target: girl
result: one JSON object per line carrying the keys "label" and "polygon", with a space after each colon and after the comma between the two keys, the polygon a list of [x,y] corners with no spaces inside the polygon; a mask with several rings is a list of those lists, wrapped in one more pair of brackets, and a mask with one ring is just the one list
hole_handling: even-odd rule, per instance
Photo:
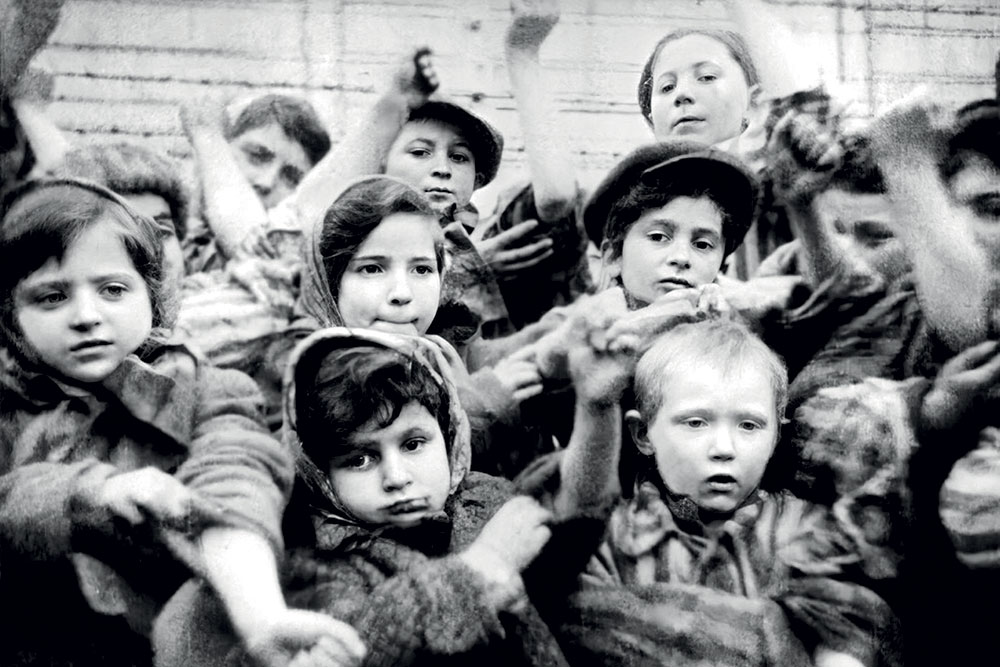
{"label": "girl", "polygon": [[326,637],[352,655],[364,651],[353,631],[317,615],[302,615],[286,608],[277,583],[275,555],[281,551],[280,517],[293,475],[292,454],[264,432],[259,417],[260,396],[250,379],[240,373],[203,367],[188,351],[162,343],[171,323],[170,295],[164,285],[163,251],[154,221],[135,212],[123,199],[96,184],[68,179],[30,182],[8,195],[0,228],[0,346],[0,547],[4,572],[0,594],[8,611],[0,664],[148,664],[151,658],[148,634],[157,612],[192,571],[204,577],[222,601],[241,639],[264,664],[280,664],[279,655]]}

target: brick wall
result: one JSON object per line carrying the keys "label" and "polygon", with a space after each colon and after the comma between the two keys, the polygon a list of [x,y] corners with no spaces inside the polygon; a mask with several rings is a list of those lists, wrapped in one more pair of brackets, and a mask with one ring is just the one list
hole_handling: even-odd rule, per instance
{"label": "brick wall", "polygon": [[[243,98],[270,91],[300,92],[311,99],[337,138],[348,120],[371,103],[374,87],[393,63],[414,45],[430,44],[446,92],[485,115],[503,131],[508,140],[502,181],[523,171],[523,147],[503,62],[502,36],[509,17],[508,0],[69,0],[43,57],[56,75],[51,116],[78,141],[125,139],[146,142],[182,158],[191,154],[180,129],[178,101],[213,89],[226,98]],[[774,11],[793,29],[797,45],[822,61],[826,75],[859,100],[858,114],[869,114],[924,80],[936,85],[947,100],[956,103],[990,95],[1000,39],[1000,4],[995,0],[771,0]],[[541,55],[584,183],[592,183],[620,154],[651,137],[634,102],[638,71],[658,37],[675,26],[721,23],[722,6],[709,0],[562,0],[563,17]]]}

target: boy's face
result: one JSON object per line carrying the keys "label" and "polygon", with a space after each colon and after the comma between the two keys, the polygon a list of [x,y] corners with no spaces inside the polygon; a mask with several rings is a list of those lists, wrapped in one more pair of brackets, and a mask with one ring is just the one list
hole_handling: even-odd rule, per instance
{"label": "boy's face", "polygon": [[382,429],[376,422],[370,422],[349,438],[350,449],[330,463],[330,480],[337,497],[356,518],[366,523],[404,527],[411,526],[443,510],[450,488],[450,471],[446,444],[439,424],[426,408],[414,401],[404,406],[395,421]]}
{"label": "boy's face", "polygon": [[459,129],[455,125],[432,119],[406,122],[389,151],[387,159],[385,173],[401,179],[424,193],[436,211],[443,212],[454,204],[460,208],[468,205],[476,185],[476,172],[475,159],[470,146]]}
{"label": "boy's face", "polygon": [[95,222],[71,244],[60,262],[52,258],[20,282],[15,291],[17,320],[26,341],[58,379],[73,385],[86,385],[102,381],[147,339],[152,327],[152,306],[146,284],[133,265],[119,236],[119,227],[111,220]]}
{"label": "boy's face", "polygon": [[138,194],[133,194],[124,196],[131,206],[157,223],[157,232],[161,239],[163,248],[163,259],[165,280],[170,284],[178,288],[184,275],[184,266],[183,255],[179,239],[177,238],[175,225],[168,202],[161,196],[149,192]]}
{"label": "boy's face", "polygon": [[722,370],[710,364],[697,366],[697,372],[688,374],[678,372],[662,378],[662,405],[647,423],[636,411],[629,411],[627,418],[636,444],[643,453],[653,456],[662,479],[671,491],[690,497],[700,508],[719,513],[731,513],[759,484],[777,442],[778,426],[774,388],[767,374],[746,366]]}
{"label": "boy's face", "polygon": [[345,326],[416,335],[425,333],[434,319],[440,302],[441,280],[435,250],[435,240],[440,233],[437,220],[431,216],[411,213],[396,213],[387,217],[369,234],[350,261],[340,281],[338,290],[337,305]]}
{"label": "boy's face", "polygon": [[652,77],[651,113],[655,138],[660,141],[681,137],[714,144],[741,134],[743,119],[749,106],[753,91],[747,84],[743,70],[723,43],[704,35],[688,35],[665,44],[654,65]]}
{"label": "boy's face", "polygon": [[273,122],[266,125],[251,129],[230,140],[230,146],[239,169],[252,186],[266,209],[271,209],[288,196],[292,194],[305,175],[313,166],[303,146],[287,135],[278,123]]}
{"label": "boy's face", "polygon": [[813,205],[818,221],[828,230],[832,230],[844,254],[852,259],[856,259],[866,268],[882,276],[889,282],[902,275],[908,270],[909,266],[902,244],[893,232],[894,221],[892,204],[888,195],[851,192],[839,189],[829,189],[816,196]]}
{"label": "boy's face", "polygon": [[724,252],[722,216],[716,204],[706,197],[692,198],[681,195],[660,207],[646,210],[626,232],[620,256],[611,259],[610,248],[604,249],[609,275],[620,277],[624,289],[631,299],[642,305],[649,304],[664,294],[675,289],[701,286],[715,280],[723,262]]}

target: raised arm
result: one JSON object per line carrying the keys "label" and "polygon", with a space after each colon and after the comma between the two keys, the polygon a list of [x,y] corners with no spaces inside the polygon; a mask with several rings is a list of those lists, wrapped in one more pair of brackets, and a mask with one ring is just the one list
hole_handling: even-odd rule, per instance
{"label": "raised arm", "polygon": [[550,85],[546,80],[538,58],[541,45],[558,21],[560,9],[558,0],[511,0],[512,20],[506,35],[506,58],[513,95],[522,129],[537,211],[543,221],[555,221],[564,217],[575,204],[576,194],[575,171],[560,123]]}

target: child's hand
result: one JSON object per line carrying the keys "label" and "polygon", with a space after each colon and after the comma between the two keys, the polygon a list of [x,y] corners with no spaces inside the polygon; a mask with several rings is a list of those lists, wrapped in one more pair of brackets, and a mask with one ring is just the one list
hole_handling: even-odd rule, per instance
{"label": "child's hand", "polygon": [[540,394],[543,388],[541,375],[537,366],[533,360],[534,348],[527,346],[498,362],[493,368],[493,372],[501,383],[513,396],[514,400],[520,403],[527,399]]}
{"label": "child's hand", "polygon": [[367,650],[355,629],[349,625],[319,613],[304,610],[286,609],[282,613],[272,618],[270,623],[244,639],[247,653],[252,663],[260,667],[313,666],[351,666],[360,665]]}
{"label": "child's hand", "polygon": [[934,381],[931,389],[924,398],[921,408],[921,417],[925,425],[938,430],[946,430],[954,427],[969,417],[975,402],[985,398],[989,392],[1000,387],[1000,341],[986,341],[965,350],[954,357],[943,366]]}
{"label": "child's hand", "polygon": [[526,243],[539,226],[538,220],[525,220],[489,239],[480,239],[473,235],[473,242],[477,251],[499,280],[509,280],[517,277],[518,273],[535,266],[553,255],[553,241],[549,238],[543,238]]}
{"label": "child's hand", "polygon": [[570,379],[568,360],[568,354],[575,346],[595,344],[600,350],[607,347],[607,337],[605,333],[614,321],[625,316],[628,312],[624,294],[621,288],[613,288],[591,295],[582,296],[558,315],[562,318],[562,323],[530,346],[534,353],[534,360],[542,376],[551,379]]}
{"label": "child's hand", "polygon": [[759,277],[746,281],[720,277],[719,284],[720,295],[728,307],[728,311],[737,313],[744,319],[752,323],[758,323],[774,313],[786,311],[809,290],[802,276],[777,276]]}
{"label": "child's hand", "polygon": [[812,113],[806,113],[798,109],[792,109],[785,113],[777,123],[771,133],[767,143],[768,168],[775,194],[780,200],[795,205],[803,205],[811,201],[815,195],[826,188],[832,176],[839,166],[843,155],[843,147],[840,140],[836,117],[827,117],[822,120]]}
{"label": "child's hand", "polygon": [[439,87],[439,80],[432,61],[432,51],[427,47],[421,47],[403,61],[393,74],[392,83],[392,92],[401,95],[406,101],[408,108],[412,110],[421,107]]}
{"label": "child's hand", "polygon": [[200,129],[208,128],[222,133],[226,125],[225,110],[225,104],[210,95],[206,95],[200,98],[186,101],[180,106],[180,117],[183,129],[188,136]]}
{"label": "child's hand", "polygon": [[506,44],[509,49],[523,51],[536,52],[559,20],[560,16],[560,9],[558,0],[511,0],[512,20],[506,35]]}
{"label": "child's hand", "polygon": [[[681,323],[697,321],[704,318],[704,313],[699,311],[699,304],[702,300],[702,292],[700,288],[676,289],[660,297],[650,305],[628,313],[617,319],[600,337],[603,341],[598,341],[598,347],[606,347],[616,350],[628,349],[635,353],[640,353],[646,350],[659,335]],[[704,308],[711,308],[713,303],[718,304],[710,291],[704,302]]]}
{"label": "child's hand", "polygon": [[459,556],[466,565],[478,573],[486,580],[488,597],[498,610],[513,608],[524,599],[524,589],[520,573],[534,560],[552,535],[547,523],[551,520],[551,513],[540,505],[536,500],[527,496],[516,496],[506,502],[483,527],[478,537]]}
{"label": "child's hand", "polygon": [[97,495],[97,504],[134,525],[142,524],[148,515],[167,525],[183,525],[193,517],[208,517],[220,515],[222,510],[206,500],[172,476],[156,468],[148,467],[111,476],[102,485]]}

